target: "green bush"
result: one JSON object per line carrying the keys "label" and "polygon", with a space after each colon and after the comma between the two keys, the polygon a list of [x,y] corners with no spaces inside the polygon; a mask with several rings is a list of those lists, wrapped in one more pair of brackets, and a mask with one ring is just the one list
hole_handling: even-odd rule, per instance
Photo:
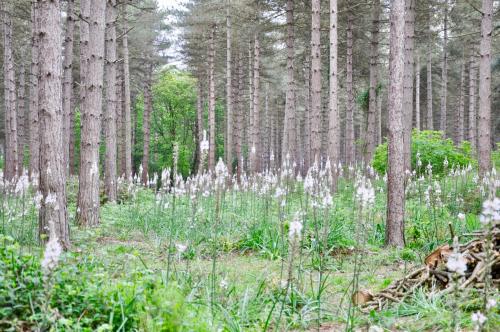
{"label": "green bush", "polygon": [[148,271],[132,271],[122,276],[110,275],[105,264],[99,263],[93,258],[68,253],[63,258],[59,267],[48,282],[43,276],[39,258],[31,254],[22,253],[21,247],[10,238],[0,235],[0,331],[40,330],[45,331],[113,331],[122,330],[129,331],[138,330],[153,331],[208,331],[206,310],[186,301],[186,295],[173,283],[169,283],[168,287],[156,276]]}
{"label": "green bush", "polygon": [[492,161],[493,167],[500,170],[500,143],[496,143],[497,146],[495,151],[492,152]]}
{"label": "green bush", "polygon": [[[432,164],[432,173],[441,175],[445,172],[445,160],[448,160],[448,170],[453,166],[459,166],[464,167],[470,164],[476,165],[476,161],[472,156],[471,150],[469,142],[464,142],[458,147],[454,145],[452,140],[444,138],[442,132],[438,131],[422,131],[414,130],[412,134],[411,155],[411,160],[412,168],[419,173],[424,173],[428,164]],[[382,174],[386,173],[387,165],[387,141],[376,148],[372,164],[375,170]],[[420,155],[420,159],[422,162],[422,167],[417,167],[417,151]]]}

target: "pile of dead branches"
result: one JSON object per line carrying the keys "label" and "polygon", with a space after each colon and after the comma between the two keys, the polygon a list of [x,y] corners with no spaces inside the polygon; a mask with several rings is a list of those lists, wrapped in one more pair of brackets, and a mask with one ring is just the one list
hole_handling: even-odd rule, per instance
{"label": "pile of dead branches", "polygon": [[[450,293],[456,284],[462,290],[472,287],[480,289],[484,288],[488,270],[490,274],[489,281],[492,289],[500,289],[500,227],[496,227],[488,234],[481,232],[477,232],[463,236],[473,236],[473,240],[458,246],[458,251],[466,260],[467,268],[464,274],[459,278],[455,272],[449,270],[447,263],[450,256],[455,251],[451,245],[442,245],[425,258],[425,265],[410,273],[403,278],[396,281],[377,294],[373,294],[365,290],[360,290],[353,295],[352,300],[355,305],[359,305],[362,311],[380,310],[392,303],[398,303],[402,302],[419,288],[425,289],[431,295]],[[488,253],[487,242],[491,245]]]}

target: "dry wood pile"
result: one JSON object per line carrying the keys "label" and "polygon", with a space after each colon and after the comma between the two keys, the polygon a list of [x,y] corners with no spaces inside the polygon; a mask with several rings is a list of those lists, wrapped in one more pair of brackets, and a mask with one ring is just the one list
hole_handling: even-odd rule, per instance
{"label": "dry wood pile", "polygon": [[[470,287],[479,288],[484,288],[487,271],[490,271],[490,284],[493,289],[500,289],[500,226],[493,229],[488,241],[486,233],[478,232],[466,235],[475,237],[471,241],[458,247],[458,253],[465,259],[466,267],[464,274],[457,279],[457,274],[449,269],[448,260],[454,251],[452,246],[444,245],[438,248],[425,258],[425,265],[410,273],[403,278],[396,281],[377,294],[373,294],[365,290],[361,290],[354,294],[352,298],[353,303],[360,306],[362,311],[379,310],[393,303],[398,303],[402,302],[419,288],[423,288],[431,295],[449,293],[454,289],[453,285],[458,284],[459,289],[463,290]],[[487,255],[487,243],[492,244],[491,249]],[[453,283],[454,277],[457,281]]]}

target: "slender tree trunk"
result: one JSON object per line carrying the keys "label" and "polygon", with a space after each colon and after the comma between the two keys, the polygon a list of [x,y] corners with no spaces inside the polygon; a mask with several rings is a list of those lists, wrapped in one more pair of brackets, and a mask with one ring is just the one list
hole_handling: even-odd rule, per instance
{"label": "slender tree trunk", "polygon": [[254,39],[254,57],[253,66],[254,64],[253,77],[254,80],[253,85],[253,118],[252,135],[251,160],[252,172],[255,173],[260,171],[261,152],[260,139],[260,47],[259,34],[255,32]]}
{"label": "slender tree trunk", "polygon": [[347,59],[346,78],[347,100],[345,130],[345,160],[348,165],[353,164],[355,160],[355,150],[354,141],[355,137],[354,132],[354,104],[353,81],[353,71],[352,64],[353,58],[352,54],[353,44],[353,35],[352,31],[353,27],[353,15],[350,9],[348,9],[347,14]]}
{"label": "slender tree trunk", "polygon": [[75,23],[74,12],[74,0],[67,0],[66,23],[66,28],[64,42],[63,78],[63,98],[62,102],[63,118],[63,130],[62,134],[63,150],[63,160],[66,174],[69,174],[69,164],[70,156],[69,158],[70,134],[71,110],[71,105],[73,85],[72,79],[73,47],[74,43],[73,43]]}
{"label": "slender tree trunk", "polygon": [[129,59],[128,38],[128,26],[126,6],[122,6],[123,10],[122,15],[123,19],[122,28],[124,34],[122,38],[123,67],[124,100],[123,106],[124,108],[123,112],[124,120],[124,131],[125,161],[124,165],[125,173],[124,175],[127,180],[132,180],[132,133],[131,110],[130,81]]}
{"label": "slender tree trunk", "polygon": [[142,183],[146,186],[148,185],[149,175],[150,141],[151,136],[150,129],[150,120],[152,113],[152,65],[149,65],[147,76],[144,89],[144,99],[143,128],[143,146],[142,169]]}
{"label": "slender tree trunk", "polygon": [[333,165],[336,165],[340,159],[339,152],[340,154],[340,119],[338,107],[338,32],[337,9],[337,0],[330,0],[330,27],[329,32],[330,36],[330,66],[329,71],[330,77],[329,84],[330,82],[329,91],[329,125],[328,134],[329,140],[328,153],[330,160]]}
{"label": "slender tree trunk", "polygon": [[294,4],[293,0],[287,0],[286,5],[287,41],[286,39],[287,55],[287,81],[285,107],[285,116],[283,130],[283,145],[282,154],[283,152],[282,160],[288,153],[293,160],[297,159],[296,137],[297,139],[295,117],[296,117],[295,96],[294,67],[294,58],[295,54],[294,41],[295,38],[294,33],[294,14],[293,10]]}
{"label": "slender tree trunk", "polygon": [[310,166],[311,162],[311,122],[310,124],[311,116],[311,100],[310,75],[311,77],[310,65],[311,61],[309,56],[306,51],[304,65],[304,130],[304,172],[307,172]]}
{"label": "slender tree trunk", "polygon": [[[117,167],[117,176],[120,177],[125,174],[124,169],[124,158],[125,153],[124,144],[124,132],[123,109],[123,67],[117,64],[116,69],[117,72],[116,77],[115,90],[116,88],[116,107],[115,111],[116,119],[117,145]],[[120,59],[121,57],[119,54],[118,56]]]}
{"label": "slender tree trunk", "polygon": [[21,49],[21,55],[22,59],[19,65],[19,75],[18,94],[17,98],[18,102],[17,107],[17,113],[18,135],[18,176],[21,176],[23,173],[24,160],[24,156],[27,134],[27,128],[25,125],[25,67],[23,62],[24,60],[24,49]]}
{"label": "slender tree trunk", "polygon": [[215,48],[214,43],[215,37],[216,25],[212,25],[211,32],[209,40],[208,59],[209,73],[209,99],[208,103],[209,119],[209,153],[208,166],[209,170],[214,171],[215,165],[215,156],[216,142],[215,137],[216,133],[215,124],[215,69],[214,70],[215,64],[214,65],[215,57]]}
{"label": "slender tree trunk", "polygon": [[63,155],[62,128],[63,119],[62,106],[62,91],[61,70],[62,66],[61,41],[62,31],[59,0],[43,0],[38,2],[38,6],[40,22],[39,31],[39,48],[41,56],[39,63],[40,76],[39,85],[40,131],[40,144],[41,148],[40,159],[40,190],[43,196],[39,217],[39,227],[40,235],[49,234],[57,239],[64,248],[68,248],[70,243],[66,207],[65,170]]}
{"label": "slender tree trunk", "polygon": [[476,152],[477,144],[477,126],[476,101],[476,93],[477,87],[476,83],[477,77],[477,67],[476,60],[473,54],[471,54],[469,65],[469,116],[468,139],[471,144],[471,148],[473,152]]}
{"label": "slender tree trunk", "polygon": [[[75,146],[76,142],[75,125],[75,99],[76,99],[75,95],[76,95],[74,91],[73,90],[72,97],[70,103],[70,130],[69,153],[69,174],[73,175],[76,174]],[[75,86],[74,83],[72,89],[76,87]]]}
{"label": "slender tree trunk", "polygon": [[432,75],[432,49],[433,47],[432,42],[431,19],[431,14],[432,6],[428,10],[429,15],[428,18],[428,32],[427,59],[427,63],[426,67],[427,71],[427,88],[426,92],[427,102],[427,110],[426,108],[427,113],[426,118],[427,122],[426,127],[427,130],[434,130],[433,121],[433,98]]}
{"label": "slender tree trunk", "polygon": [[227,47],[226,50],[226,98],[226,133],[227,131],[226,140],[226,144],[225,148],[226,154],[226,163],[229,174],[232,174],[233,148],[233,135],[232,128],[233,130],[232,87],[232,41],[230,8],[228,4],[226,11],[226,31],[227,35],[226,42]]}
{"label": "slender tree trunk", "polygon": [[465,55],[463,55],[461,67],[460,93],[459,101],[458,110],[455,120],[455,143],[460,144],[464,139],[464,123],[465,95],[466,91],[465,82],[465,76],[466,72],[465,65]]}
{"label": "slender tree trunk", "polygon": [[197,155],[198,155],[196,168],[198,172],[202,172],[204,168],[204,165],[202,165],[201,154],[202,154],[201,147],[201,143],[203,140],[203,133],[204,129],[203,122],[203,104],[204,106],[203,97],[203,93],[202,76],[201,71],[198,78],[197,87],[198,90],[197,95],[197,106],[196,129],[196,135],[197,143],[196,141],[197,151]]}
{"label": "slender tree trunk", "polygon": [[320,0],[312,0],[312,14],[311,37],[311,71],[311,119],[310,123],[311,137],[311,158],[315,161],[320,162],[321,144],[321,52],[320,29]]}
{"label": "slender tree trunk", "polygon": [[4,88],[5,110],[5,143],[6,147],[5,152],[4,178],[9,181],[14,179],[17,175],[18,163],[18,137],[16,109],[16,86],[14,62],[12,46],[12,29],[11,4],[3,4],[4,16],[3,25],[4,29],[4,61],[3,65],[4,69]]}
{"label": "slender tree trunk", "polygon": [[380,2],[380,0],[374,0],[372,7],[372,24],[371,37],[370,60],[370,76],[369,97],[369,101],[367,125],[367,129],[366,131],[367,135],[366,146],[364,150],[365,154],[364,159],[366,164],[370,163],[374,152],[376,140],[375,126],[376,124],[377,100],[378,70],[378,54],[379,32]]}
{"label": "slender tree trunk", "polygon": [[480,50],[479,77],[479,101],[478,124],[478,145],[479,167],[480,177],[484,177],[491,169],[491,42],[493,29],[492,24],[493,0],[483,0],[482,3],[481,35]]}
{"label": "slender tree trunk", "polygon": [[39,75],[38,60],[39,49],[38,36],[38,4],[34,0],[31,5],[31,63],[30,86],[29,120],[29,154],[30,158],[29,165],[29,175],[32,180],[38,177],[39,171],[39,154],[40,148],[39,133],[38,94],[38,79]]}
{"label": "slender tree trunk", "polygon": [[391,6],[390,23],[390,43],[389,76],[389,103],[388,136],[388,183],[387,212],[386,237],[385,241],[387,245],[400,247],[404,247],[404,205],[405,201],[404,178],[404,150],[403,146],[404,116],[403,104],[404,94],[403,81],[405,64],[404,59],[405,11],[405,0],[393,0]]}
{"label": "slender tree trunk", "polygon": [[421,124],[420,103],[420,56],[421,55],[417,54],[416,58],[415,75],[416,73],[415,84],[415,128],[418,130],[422,129],[421,128]]}
{"label": "slender tree trunk", "polygon": [[447,125],[447,72],[448,52],[447,48],[448,36],[448,0],[444,0],[444,32],[443,45],[442,68],[441,96],[440,113],[440,129],[446,137]]}
{"label": "slender tree trunk", "polygon": [[117,18],[116,7],[116,0],[108,0],[106,8],[106,97],[105,132],[105,142],[106,146],[105,159],[105,191],[108,201],[115,202],[117,198],[117,185],[116,181],[117,175],[117,142],[116,117],[118,102],[117,103],[116,78],[117,74],[116,69],[117,64],[116,43],[116,22]]}
{"label": "slender tree trunk", "polygon": [[[246,116],[245,117],[245,138],[247,149],[247,163],[250,163],[250,158],[252,142],[253,118],[253,91],[254,93],[253,86],[253,50],[252,43],[253,42],[249,41],[248,58],[248,65],[249,93],[248,91],[249,98],[248,103],[249,101],[249,112],[247,113],[245,112]],[[247,171],[250,171],[250,165],[247,165]]]}
{"label": "slender tree trunk", "polygon": [[411,144],[412,122],[413,107],[414,79],[414,39],[415,17],[415,0],[405,0],[405,49],[404,56],[405,60],[404,73],[404,103],[403,107],[404,115],[404,142],[404,166],[405,170],[411,170]]}
{"label": "slender tree trunk", "polygon": [[243,140],[243,123],[244,119],[243,110],[243,100],[242,98],[244,86],[243,55],[240,50],[238,57],[238,89],[236,107],[236,136],[237,134],[236,143],[236,152],[235,150],[237,161],[237,177],[238,181],[240,180],[244,165],[243,164],[243,156],[242,152]]}
{"label": "slender tree trunk", "polygon": [[[86,56],[80,60],[84,72],[83,89],[83,95],[81,99],[81,142],[79,184],[77,220],[80,225],[89,226],[96,226],[99,222],[99,141],[101,130],[101,119],[102,97],[104,62],[104,53],[105,9],[106,3],[101,0],[82,0],[81,3],[83,20],[90,23],[81,22],[80,26],[85,28],[80,33],[82,41],[88,40],[88,44],[83,43],[81,53]],[[88,31],[88,39],[82,36]]]}
{"label": "slender tree trunk", "polygon": [[377,143],[378,145],[382,144],[382,138],[383,140],[382,133],[382,92],[380,92],[377,96]]}

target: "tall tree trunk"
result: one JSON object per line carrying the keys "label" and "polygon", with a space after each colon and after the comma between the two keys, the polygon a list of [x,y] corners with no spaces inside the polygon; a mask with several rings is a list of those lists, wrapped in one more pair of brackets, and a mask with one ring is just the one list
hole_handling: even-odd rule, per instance
{"label": "tall tree trunk", "polygon": [[[117,65],[116,72],[117,70],[115,87],[116,91],[116,106],[115,113],[116,119],[117,145],[117,176],[119,177],[125,174],[124,169],[124,157],[125,153],[124,144],[124,132],[123,109],[123,67]],[[121,55],[116,55],[119,57]]]}
{"label": "tall tree trunk", "polygon": [[[70,130],[69,153],[69,174],[73,175],[76,174],[76,162],[75,157],[76,159],[75,150],[76,139],[75,126],[75,99],[77,98],[75,93],[73,90],[72,97],[70,103]],[[72,89],[76,88],[74,83]]]}
{"label": "tall tree trunk", "polygon": [[19,65],[19,75],[18,94],[17,98],[18,102],[17,107],[17,114],[18,136],[18,176],[23,175],[24,157],[25,148],[27,133],[27,128],[25,125],[25,67],[23,62],[24,60],[24,50],[22,47],[21,51],[21,55],[22,59]]}
{"label": "tall tree trunk", "polygon": [[491,170],[491,42],[493,29],[492,24],[493,0],[483,0],[482,3],[481,35],[480,50],[479,77],[479,101],[478,124],[478,145],[479,167],[480,178]]}
{"label": "tall tree trunk", "polygon": [[476,83],[477,77],[477,65],[476,60],[474,54],[471,54],[470,58],[469,67],[469,115],[468,139],[470,142],[472,151],[475,152],[477,147],[477,126],[476,101],[476,93],[477,87]]}
{"label": "tall tree trunk", "polygon": [[108,0],[106,8],[106,94],[107,102],[106,100],[105,129],[105,142],[106,146],[105,159],[105,191],[108,201],[115,202],[117,198],[117,185],[116,181],[117,175],[117,139],[116,120],[117,106],[116,75],[117,58],[116,49],[116,21],[117,17],[116,8],[116,0]]}
{"label": "tall tree trunk", "polygon": [[5,153],[4,179],[8,180],[12,180],[17,176],[18,162],[18,138],[16,108],[16,85],[14,63],[12,44],[12,26],[11,5],[7,3],[3,3],[4,17],[3,24],[4,30],[4,61],[3,65],[4,69],[4,88],[5,110],[5,134],[6,138],[5,143],[6,146]]}
{"label": "tall tree trunk", "polygon": [[293,8],[294,4],[293,0],[287,0],[286,5],[286,13],[287,35],[286,43],[287,51],[287,81],[285,107],[285,116],[283,130],[283,145],[282,154],[283,152],[282,160],[288,153],[293,160],[297,159],[296,137],[297,139],[295,117],[296,117],[295,96],[294,67],[294,58],[295,54],[294,41],[294,15]]}
{"label": "tall tree trunk", "polygon": [[377,145],[383,144],[382,143],[382,96],[382,92],[380,92],[377,96],[377,141]]}
{"label": "tall tree trunk", "polygon": [[311,124],[311,158],[315,161],[320,162],[321,144],[321,57],[320,24],[320,0],[312,0],[311,50],[311,119],[310,126]]}
{"label": "tall tree trunk", "polygon": [[421,128],[421,123],[420,102],[420,56],[421,55],[417,54],[416,59],[415,72],[416,76],[415,81],[415,128],[418,130],[422,129]]}
{"label": "tall tree trunk", "polygon": [[203,114],[204,108],[203,94],[202,75],[200,70],[197,85],[198,90],[197,95],[197,109],[196,126],[196,130],[197,144],[196,142],[198,156],[197,161],[196,169],[201,173],[204,169],[204,165],[202,165],[202,161],[201,154],[202,154],[201,147],[201,143],[203,140],[203,133],[204,129],[203,120]]}
{"label": "tall tree trunk", "polygon": [[226,60],[226,121],[227,119],[226,128],[227,136],[225,149],[226,153],[226,164],[230,175],[232,174],[233,154],[233,130],[232,89],[232,44],[230,8],[228,4],[226,15],[226,30],[227,34],[226,43],[227,47]]}
{"label": "tall tree trunk", "polygon": [[427,56],[427,63],[426,67],[427,73],[427,89],[426,87],[427,108],[426,121],[427,119],[426,128],[428,130],[434,130],[433,121],[433,99],[432,76],[432,51],[433,47],[432,42],[431,19],[431,11],[433,7],[429,6],[428,13],[428,32],[427,30],[428,35]]}
{"label": "tall tree trunk", "polygon": [[447,48],[448,36],[448,0],[444,0],[444,33],[443,44],[442,67],[442,72],[441,93],[440,116],[440,129],[446,137],[447,125],[447,72],[448,52]]}
{"label": "tall tree trunk", "polygon": [[64,248],[68,248],[70,243],[66,207],[65,168],[63,156],[62,127],[63,118],[62,107],[62,93],[61,70],[62,66],[61,41],[62,30],[60,14],[60,0],[44,0],[38,2],[38,6],[40,22],[39,31],[39,48],[41,56],[39,63],[40,76],[39,85],[40,131],[40,144],[41,148],[40,159],[40,190],[43,196],[39,218],[39,227],[40,235],[49,233],[57,239]]}
{"label": "tall tree trunk", "polygon": [[214,44],[215,40],[216,25],[214,24],[211,29],[209,41],[208,57],[209,75],[209,99],[208,103],[209,121],[209,151],[208,166],[209,170],[214,171],[215,165],[215,157],[216,141],[215,137],[216,133],[215,122],[215,68],[214,70],[215,64],[215,48]]}
{"label": "tall tree trunk", "polygon": [[[248,95],[249,111],[245,113],[245,140],[247,148],[247,163],[250,164],[250,158],[252,142],[253,114],[253,63],[254,58],[253,57],[253,51],[252,42],[250,39],[249,43],[248,54],[248,84],[249,90]],[[247,165],[247,171],[250,171],[250,165]]]}
{"label": "tall tree trunk", "polygon": [[[83,95],[81,99],[81,142],[79,184],[77,220],[80,225],[89,226],[96,226],[99,222],[99,141],[101,130],[101,119],[102,97],[104,62],[104,55],[105,9],[106,3],[101,0],[81,0],[81,14],[83,18],[80,33],[83,42],[81,52],[85,57],[81,59],[81,66],[84,72],[83,81]],[[84,38],[84,33],[88,33],[88,38]],[[83,41],[88,40],[88,44]]]}
{"label": "tall tree trunk", "polygon": [[463,55],[461,67],[460,93],[458,109],[455,120],[455,143],[460,144],[464,139],[464,126],[465,92],[466,94],[465,79],[466,72],[465,65],[465,55]]}
{"label": "tall tree trunk", "polygon": [[338,32],[337,9],[337,0],[330,0],[330,27],[329,32],[330,36],[330,66],[329,71],[330,77],[329,84],[329,125],[328,134],[329,140],[328,153],[330,160],[333,165],[336,165],[340,159],[339,152],[340,154],[340,119],[338,107]]}
{"label": "tall tree trunk", "polygon": [[63,151],[63,160],[66,174],[69,174],[69,164],[70,156],[69,158],[70,135],[71,109],[73,84],[72,79],[73,47],[74,43],[73,42],[75,23],[74,12],[74,0],[67,0],[66,23],[66,28],[64,42],[63,78],[63,98],[62,102],[63,118],[63,129],[62,133]]}
{"label": "tall tree trunk", "polygon": [[30,91],[29,116],[29,154],[30,158],[29,165],[29,174],[31,180],[39,176],[39,156],[40,148],[39,133],[38,94],[38,83],[39,71],[38,56],[39,52],[38,33],[38,4],[34,0],[31,5],[31,46]]}
{"label": "tall tree trunk", "polygon": [[129,57],[128,40],[128,26],[126,6],[124,4],[122,13],[123,21],[122,23],[123,27],[122,47],[123,59],[123,73],[124,95],[123,109],[124,123],[124,129],[125,163],[125,173],[124,175],[127,180],[132,180],[132,133],[131,110],[130,81]]}
{"label": "tall tree trunk", "polygon": [[377,105],[378,66],[378,54],[379,32],[380,2],[380,0],[374,0],[372,7],[372,22],[371,37],[370,60],[370,72],[369,101],[367,125],[367,129],[366,131],[367,135],[366,146],[364,150],[365,154],[364,159],[366,164],[370,163],[374,152],[376,140],[376,134],[375,132]]}
{"label": "tall tree trunk", "polygon": [[415,17],[415,0],[405,0],[405,49],[404,56],[405,60],[404,73],[404,99],[403,104],[404,117],[403,121],[404,129],[404,166],[405,170],[411,170],[411,138],[412,126],[414,82],[414,39]]}
{"label": "tall tree trunk", "polygon": [[404,56],[405,44],[404,40],[405,30],[405,0],[393,0],[391,6],[390,23],[390,48],[389,71],[389,95],[388,144],[388,182],[387,213],[386,236],[385,241],[387,245],[400,247],[404,246],[404,206],[405,201],[404,178],[404,160],[403,135],[404,127],[403,123],[404,119],[403,102],[404,90],[403,86],[404,68]]}
{"label": "tall tree trunk", "polygon": [[304,95],[305,93],[304,102],[304,159],[304,172],[307,172],[310,166],[311,162],[311,102],[311,98],[310,78],[311,74],[310,67],[310,58],[307,52],[305,56],[304,67]]}
{"label": "tall tree trunk", "polygon": [[354,131],[354,104],[353,81],[353,71],[352,64],[353,58],[352,54],[353,44],[353,35],[352,31],[353,27],[353,14],[349,8],[347,11],[347,46],[346,81],[347,97],[345,129],[345,160],[348,165],[353,164],[355,160]]}
{"label": "tall tree trunk", "polygon": [[152,65],[149,65],[144,90],[144,102],[143,125],[143,142],[142,173],[142,183],[146,186],[148,185],[149,175],[149,166],[150,144],[150,120],[152,112]]}
{"label": "tall tree trunk", "polygon": [[240,180],[243,169],[243,156],[242,152],[243,140],[243,122],[244,120],[243,109],[244,111],[242,95],[243,96],[244,83],[243,60],[243,55],[240,50],[238,57],[238,89],[236,105],[236,136],[237,134],[236,143],[236,150],[235,150],[237,161],[237,179]]}
{"label": "tall tree trunk", "polygon": [[255,173],[260,171],[261,152],[260,139],[260,47],[259,34],[255,32],[254,39],[254,59],[253,63],[254,67],[253,74],[253,119],[252,134],[251,161],[252,172]]}

